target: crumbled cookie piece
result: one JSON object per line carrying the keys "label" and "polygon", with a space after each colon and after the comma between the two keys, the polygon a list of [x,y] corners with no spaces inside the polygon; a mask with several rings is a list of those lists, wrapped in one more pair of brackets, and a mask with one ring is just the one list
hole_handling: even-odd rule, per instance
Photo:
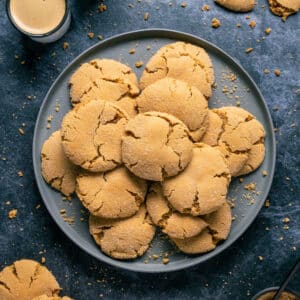
{"label": "crumbled cookie piece", "polygon": [[22,171],[20,169],[17,174],[18,174],[19,177],[23,177],[24,175]]}
{"label": "crumbled cookie piece", "polygon": [[130,54],[134,54],[136,52],[135,48],[131,48],[128,52]]}
{"label": "crumbled cookie piece", "polygon": [[263,170],[262,173],[263,177],[266,177],[268,174],[269,173],[265,170]]}
{"label": "crumbled cookie piece", "polygon": [[249,24],[249,26],[253,29],[256,25],[256,21],[252,20],[251,20]]}
{"label": "crumbled cookie piece", "polygon": [[209,11],[210,10],[210,6],[206,4],[202,6],[201,10],[204,11]]}
{"label": "crumbled cookie piece", "polygon": [[166,257],[165,256],[162,260],[163,264],[168,264],[170,261],[170,259]]}
{"label": "crumbled cookie piece", "polygon": [[266,70],[265,68],[263,72],[265,73],[263,74],[269,74],[270,72],[270,70],[266,68]]}
{"label": "crumbled cookie piece", "polygon": [[283,21],[284,21],[291,15],[298,12],[300,8],[300,1],[298,0],[269,0],[269,7],[272,13],[276,15],[281,16]]}
{"label": "crumbled cookie piece", "polygon": [[274,72],[274,73],[278,78],[281,74],[281,71],[279,69],[275,69]]}
{"label": "crumbled cookie piece", "polygon": [[271,200],[267,199],[264,204],[264,205],[266,208],[270,207],[270,201]]}
{"label": "crumbled cookie piece", "polygon": [[20,135],[24,135],[25,133],[23,129],[21,128],[19,128],[18,131]]}
{"label": "crumbled cookie piece", "polygon": [[88,32],[87,35],[90,39],[93,39],[95,34],[92,32]]}
{"label": "crumbled cookie piece", "polygon": [[264,256],[258,256],[258,260],[261,262],[262,262],[264,258],[262,257]]}
{"label": "crumbled cookie piece", "polygon": [[248,48],[247,47],[245,51],[247,54],[253,51],[254,49],[251,47]]}
{"label": "crumbled cookie piece", "polygon": [[213,28],[217,28],[221,26],[221,23],[219,19],[215,18],[213,18],[211,22],[211,24]]}
{"label": "crumbled cookie piece", "polygon": [[67,42],[63,42],[63,46],[62,44],[63,50],[65,50],[69,48],[69,43]]}
{"label": "crumbled cookie piece", "polygon": [[183,1],[185,2],[181,2],[180,6],[183,8],[187,7],[187,2]]}
{"label": "crumbled cookie piece", "polygon": [[265,32],[268,36],[271,32],[273,30],[269,27],[265,29]]}
{"label": "crumbled cookie piece", "polygon": [[17,215],[18,212],[17,209],[12,209],[14,210],[10,210],[8,214],[9,219],[14,219]]}
{"label": "crumbled cookie piece", "polygon": [[98,12],[101,13],[102,13],[107,10],[107,6],[105,4],[101,3],[98,7]]}
{"label": "crumbled cookie piece", "polygon": [[137,68],[141,68],[144,64],[144,62],[142,61],[139,61],[135,62],[135,67]]}
{"label": "crumbled cookie piece", "polygon": [[254,191],[256,188],[256,184],[253,182],[250,183],[245,185],[244,188],[246,190],[250,191]]}
{"label": "crumbled cookie piece", "polygon": [[150,15],[149,12],[146,12],[144,15],[144,20],[147,21],[148,20]]}

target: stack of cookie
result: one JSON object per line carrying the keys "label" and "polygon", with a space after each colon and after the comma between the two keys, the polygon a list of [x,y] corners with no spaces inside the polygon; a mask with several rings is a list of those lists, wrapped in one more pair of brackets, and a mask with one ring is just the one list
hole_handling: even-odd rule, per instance
{"label": "stack of cookie", "polygon": [[143,73],[139,85],[135,73],[127,66],[109,59],[94,60],[79,67],[70,79],[70,95],[73,109],[64,117],[60,131],[54,132],[44,144],[42,151],[42,173],[46,181],[68,197],[75,191],[81,202],[90,212],[90,232],[104,253],[118,259],[133,259],[145,253],[155,234],[155,226],[160,227],[182,252],[192,254],[203,253],[214,249],[219,241],[225,240],[229,234],[231,223],[231,212],[226,200],[227,191],[232,177],[246,174],[258,168],[264,158],[264,128],[251,113],[236,107],[208,108],[208,100],[212,93],[211,87],[214,82],[214,73],[211,61],[205,50],[197,46],[181,42],[163,46],[150,60]]}

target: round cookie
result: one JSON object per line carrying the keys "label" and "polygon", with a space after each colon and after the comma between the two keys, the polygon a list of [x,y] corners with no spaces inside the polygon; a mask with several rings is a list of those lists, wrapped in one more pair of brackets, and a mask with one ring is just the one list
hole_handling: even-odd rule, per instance
{"label": "round cookie", "polygon": [[183,170],[188,164],[192,157],[192,143],[190,139],[188,130],[182,122],[173,116],[165,113],[153,112],[148,112],[138,115],[129,121],[125,128],[125,132],[122,138],[122,160],[128,169],[137,176],[147,180],[160,181],[167,177],[174,176]]}
{"label": "round cookie", "polygon": [[59,191],[66,196],[70,196],[75,190],[77,170],[76,166],[73,165],[65,155],[62,146],[61,138],[61,134],[59,130],[53,133],[44,143],[41,152],[41,165],[42,175],[46,182],[50,184],[53,188]]}
{"label": "round cookie", "polygon": [[61,289],[58,283],[55,278],[49,270],[44,266],[32,260],[23,259],[15,262],[11,265],[4,268],[0,273],[0,299],[11,300],[29,300],[40,295],[44,294],[48,296],[57,296]]}
{"label": "round cookie", "polygon": [[86,102],[99,99],[109,101],[114,101],[119,107],[127,112],[131,116],[136,115],[136,103],[134,97],[139,94],[139,90],[137,78],[131,68],[117,61],[109,59],[96,59],[86,63],[82,64],[74,73],[70,79],[69,83],[70,87],[70,95],[72,104],[76,105],[79,103]]}
{"label": "round cookie", "polygon": [[72,299],[66,296],[62,297],[56,296],[52,296],[43,295],[36,297],[30,300],[72,300]]}
{"label": "round cookie", "polygon": [[65,154],[74,164],[78,165],[87,170],[94,172],[103,172],[114,168],[121,164],[121,137],[128,120],[128,115],[119,108],[111,103],[106,101],[95,100],[84,104],[73,109],[64,117],[61,130],[62,142]]}
{"label": "round cookie", "polygon": [[228,106],[209,111],[208,120],[208,125],[207,130],[201,141],[212,146],[217,146],[224,155],[226,159],[232,176],[238,176],[249,173],[258,168],[264,159],[265,149],[264,142],[265,132],[260,122],[256,120],[252,114],[241,108]]}
{"label": "round cookie", "polygon": [[253,10],[253,9],[255,6],[255,0],[215,0],[216,3],[230,10],[237,12],[247,12]]}
{"label": "round cookie", "polygon": [[274,14],[282,17],[283,22],[284,21],[291,15],[298,12],[300,8],[300,1],[298,0],[268,0],[269,4],[270,11]]}
{"label": "round cookie", "polygon": [[230,208],[228,204],[224,203],[218,210],[204,217],[204,219],[208,224],[208,228],[205,229],[197,236],[185,239],[172,239],[178,248],[183,252],[189,254],[199,254],[203,253],[208,252],[214,249],[219,242],[225,240],[230,232],[231,222],[232,221]]}
{"label": "round cookie", "polygon": [[195,143],[193,150],[193,157],[187,168],[177,176],[170,178],[166,178],[162,185],[164,194],[169,202],[177,211],[195,216],[208,214],[218,209],[225,201],[227,192],[231,177],[225,159],[219,150],[215,148],[202,143]]}
{"label": "round cookie", "polygon": [[153,183],[147,195],[146,206],[150,217],[154,224],[162,228],[162,231],[172,238],[184,239],[198,235],[199,233],[207,227],[207,223],[199,217],[195,217],[188,215],[184,215],[174,211],[170,206],[167,201],[163,195],[161,185],[157,183]]}
{"label": "round cookie", "polygon": [[144,254],[148,248],[155,234],[155,228],[151,223],[147,214],[145,207],[141,206],[137,214],[127,219],[117,220],[113,220],[101,218],[90,215],[89,224],[91,234],[104,253],[114,258],[123,260],[136,258]]}
{"label": "round cookie", "polygon": [[155,53],[147,64],[140,80],[140,85],[142,89],[156,81],[165,77],[170,77],[184,81],[193,86],[197,87],[206,98],[211,97],[211,86],[214,81],[214,74],[212,62],[204,49],[198,46],[182,42],[176,42],[165,46],[158,50],[156,54]]}
{"label": "round cookie", "polygon": [[82,203],[93,215],[104,218],[125,218],[133,215],[138,211],[140,206],[144,201],[147,189],[147,183],[142,179],[136,177],[132,174],[124,167],[120,167],[111,171],[103,173],[88,173],[88,172],[80,174],[77,178],[76,193]]}
{"label": "round cookie", "polygon": [[153,83],[145,88],[137,99],[137,103],[139,112],[142,113],[149,111],[156,111],[168,113],[175,116],[187,126],[194,141],[199,141],[206,129],[207,125],[207,120],[208,106],[207,101],[205,98],[197,88],[189,85],[185,82],[171,78],[166,77]]}

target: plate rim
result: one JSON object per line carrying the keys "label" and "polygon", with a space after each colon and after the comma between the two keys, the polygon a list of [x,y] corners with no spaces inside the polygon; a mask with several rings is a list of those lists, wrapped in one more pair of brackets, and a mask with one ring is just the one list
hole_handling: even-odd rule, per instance
{"label": "plate rim", "polygon": [[[78,55],[72,60],[67,65],[59,74],[51,85],[42,101],[35,123],[33,139],[32,152],[33,165],[35,181],[37,185],[41,197],[48,212],[61,231],[76,245],[87,254],[100,261],[108,264],[114,267],[129,271],[144,273],[165,273],[189,268],[208,261],[222,252],[226,250],[242,236],[255,220],[259,213],[268,195],[272,185],[274,176],[276,160],[276,144],[273,121],[267,104],[258,86],[246,70],[242,66],[239,61],[217,46],[215,44],[193,34],[176,30],[160,28],[150,28],[126,32],[114,35],[89,47]],[[48,102],[47,100],[56,84],[73,65],[84,56],[95,49],[104,46],[114,40],[140,38],[148,37],[152,35],[157,37],[161,37],[169,33],[171,38],[177,39],[171,35],[178,35],[183,36],[187,39],[194,39],[213,48],[222,53],[232,63],[243,72],[246,77],[254,87],[255,91],[258,95],[268,118],[271,128],[270,140],[272,145],[271,158],[271,169],[268,173],[269,180],[263,194],[261,202],[256,208],[253,214],[248,218],[248,222],[241,227],[237,235],[233,237],[231,241],[227,242],[226,247],[219,246],[214,250],[206,254],[207,256],[205,260],[201,260],[201,255],[193,257],[193,260],[184,262],[178,265],[166,264],[168,265],[158,264],[159,268],[147,268],[143,269],[132,264],[111,258],[105,255],[102,258],[95,255],[73,236],[68,227],[64,227],[52,211],[50,204],[48,204],[42,192],[42,185],[41,180],[37,177],[42,173],[36,162],[36,153],[39,152],[37,148],[37,137],[38,129],[44,108]]]}

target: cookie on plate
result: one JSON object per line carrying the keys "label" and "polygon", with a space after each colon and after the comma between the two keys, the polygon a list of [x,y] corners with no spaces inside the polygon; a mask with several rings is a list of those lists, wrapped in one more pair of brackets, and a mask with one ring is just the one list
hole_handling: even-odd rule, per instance
{"label": "cookie on plate", "polygon": [[228,204],[224,203],[218,210],[204,217],[204,219],[208,224],[208,228],[204,229],[199,235],[189,238],[183,239],[176,239],[172,238],[172,240],[181,251],[188,254],[199,254],[203,253],[208,252],[215,249],[216,245],[220,242],[227,239],[230,230],[232,219],[231,214],[231,210]]}
{"label": "cookie on plate", "polygon": [[151,223],[146,211],[145,206],[142,205],[136,215],[126,219],[116,220],[100,218],[90,215],[89,224],[90,232],[96,242],[104,253],[114,258],[123,260],[136,258],[144,254],[148,248],[155,234],[155,228]]}
{"label": "cookie on plate", "polygon": [[67,114],[64,118],[62,124],[61,132],[63,149],[67,157],[75,164],[89,171],[96,172],[103,172],[113,169],[121,164],[121,137],[128,120],[127,114],[111,102],[95,100],[76,107]]}
{"label": "cookie on plate", "polygon": [[199,141],[206,129],[207,125],[208,104],[206,99],[196,87],[190,85],[185,82],[171,78],[166,77],[151,84],[145,88],[137,99],[138,111],[142,113],[149,111],[156,111],[168,113],[175,116],[185,124],[189,130],[192,138],[195,141]]}
{"label": "cookie on plate", "polygon": [[91,214],[104,218],[125,218],[133,215],[138,211],[140,206],[144,201],[147,189],[147,185],[146,181],[135,176],[131,173],[123,166],[110,171],[102,173],[90,173],[86,172],[82,173],[77,177],[76,194],[84,206],[89,210]]}
{"label": "cookie on plate", "polygon": [[153,183],[150,188],[146,198],[146,204],[147,210],[152,221],[155,225],[161,227],[163,232],[167,234],[171,238],[183,239],[192,237],[197,235],[203,230],[207,227],[207,223],[201,218],[188,215],[181,214],[175,211],[170,205],[163,195],[161,185],[158,183]]}
{"label": "cookie on plate", "polygon": [[230,10],[237,12],[247,12],[253,10],[253,9],[255,6],[255,0],[215,0],[216,3]]}
{"label": "cookie on plate", "polygon": [[66,196],[70,196],[75,190],[76,177],[77,173],[77,168],[70,161],[65,155],[62,146],[61,138],[61,134],[59,130],[53,133],[44,143],[41,152],[41,164],[42,174],[46,182]]}
{"label": "cookie on plate", "polygon": [[167,177],[174,176],[183,170],[188,164],[192,157],[192,142],[190,138],[188,130],[182,122],[173,116],[165,113],[155,112],[148,112],[138,115],[129,121],[125,128],[125,132],[122,138],[122,160],[128,169],[137,176],[147,180],[160,181]]}
{"label": "cookie on plate", "polygon": [[219,150],[223,153],[226,159],[232,176],[238,176],[250,173],[251,172],[258,168],[264,159],[265,151],[264,141],[265,135],[264,129],[260,122],[249,112],[241,108],[229,106],[211,110],[208,116],[208,128],[201,141],[212,146],[217,146]]}
{"label": "cookie on plate", "polygon": [[76,105],[80,103],[100,99],[100,100],[113,101],[122,109],[126,111],[131,116],[136,115],[136,103],[134,97],[139,94],[139,90],[137,78],[135,74],[131,68],[117,61],[110,59],[96,59],[86,63],[82,64],[74,73],[70,79],[69,83],[70,85],[70,94],[72,105]]}
{"label": "cookie on plate", "polygon": [[231,177],[224,157],[220,151],[215,148],[202,143],[195,143],[193,150],[193,157],[190,163],[185,170],[176,176],[170,178],[166,178],[162,184],[164,194],[169,202],[177,211],[195,216],[204,215],[213,212],[222,206],[226,200],[226,196]]}
{"label": "cookie on plate", "polygon": [[30,300],[72,300],[72,299],[66,296],[61,297],[57,296],[52,296],[43,295],[36,297]]}
{"label": "cookie on plate", "polygon": [[48,296],[57,296],[61,289],[58,283],[55,278],[49,270],[44,266],[32,260],[23,259],[15,262],[11,265],[4,268],[0,273],[0,282],[3,284],[0,284],[0,299],[11,300],[29,300],[40,295],[44,294]]}
{"label": "cookie on plate", "polygon": [[300,1],[298,0],[269,0],[269,7],[272,13],[276,15],[281,16],[284,21],[291,15],[298,12],[300,8]]}
{"label": "cookie on plate", "polygon": [[147,64],[140,80],[140,85],[142,89],[156,81],[165,77],[170,77],[184,81],[193,86],[197,87],[206,98],[211,97],[211,86],[214,81],[214,74],[212,62],[204,49],[198,46],[183,42],[176,42],[171,44],[168,44],[158,50],[152,57]]}

